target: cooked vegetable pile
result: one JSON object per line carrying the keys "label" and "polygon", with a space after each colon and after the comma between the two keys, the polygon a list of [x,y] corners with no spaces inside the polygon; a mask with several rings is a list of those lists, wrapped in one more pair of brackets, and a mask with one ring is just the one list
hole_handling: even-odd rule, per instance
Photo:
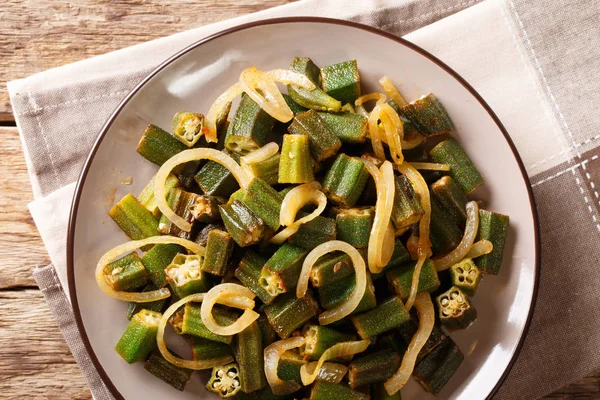
{"label": "cooked vegetable pile", "polygon": [[[388,77],[380,79],[383,92],[362,95],[357,61],[348,61],[320,68],[308,58],[294,58],[289,69],[264,72],[251,68],[242,71],[239,81],[218,97],[205,116],[195,112],[179,112],[174,117],[171,133],[151,124],[142,135],[137,152],[160,169],[137,198],[128,193],[108,213],[131,240],[109,251],[99,260],[95,274],[99,286],[107,295],[130,303],[126,313],[130,323],[115,348],[127,363],[145,361],[147,371],[182,391],[194,370],[213,369],[206,388],[223,398],[256,399],[400,399],[400,391],[411,376],[427,391],[437,395],[465,358],[447,332],[468,327],[478,317],[472,299],[484,274],[499,274],[509,222],[509,217],[482,209],[466,196],[483,183],[483,178],[459,143],[450,137],[456,128],[441,102],[431,93],[408,104]],[[191,344],[192,360],[183,359],[168,349],[163,338],[168,327]],[[239,97],[239,106],[230,117],[232,102]],[[287,85],[287,94],[281,93],[277,83]]]}

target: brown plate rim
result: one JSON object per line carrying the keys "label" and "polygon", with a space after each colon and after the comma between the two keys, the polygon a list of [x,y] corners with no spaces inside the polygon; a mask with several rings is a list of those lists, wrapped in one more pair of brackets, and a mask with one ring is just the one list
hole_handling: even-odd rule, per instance
{"label": "brown plate rim", "polygon": [[500,129],[510,147],[527,187],[531,210],[534,223],[535,247],[535,272],[532,302],[522,335],[511,360],[497,383],[486,398],[491,399],[505,380],[517,359],[523,345],[529,329],[534,312],[538,293],[541,267],[540,261],[541,249],[537,209],[530,181],[522,160],[513,142],[505,128],[491,108],[473,87],[454,70],[433,55],[416,45],[402,38],[376,28],[355,22],[330,18],[316,17],[284,17],[260,20],[228,28],[198,41],[190,45],[166,60],[144,78],[124,99],[116,108],[103,127],[86,160],[78,180],[71,208],[67,236],[67,268],[69,292],[76,324],[85,348],[94,366],[107,388],[116,399],[124,399],[109,377],[99,361],[91,345],[82,320],[75,287],[74,266],[74,244],[75,228],[81,195],[85,181],[95,155],[107,132],[123,108],[130,100],[146,83],[167,66],[184,55],[208,42],[231,33],[259,26],[286,23],[319,23],[341,25],[359,29],[385,37],[413,50],[426,57],[448,73],[475,97]]}

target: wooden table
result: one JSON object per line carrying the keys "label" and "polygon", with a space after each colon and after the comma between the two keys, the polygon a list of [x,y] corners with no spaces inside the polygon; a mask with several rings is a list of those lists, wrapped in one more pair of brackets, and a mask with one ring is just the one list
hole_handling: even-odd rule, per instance
{"label": "wooden table", "polygon": [[[0,286],[0,398],[92,398],[82,377],[31,275],[33,266],[49,264],[49,259],[27,208],[32,196],[25,163],[6,88],[0,85],[0,174],[3,178],[0,182]],[[27,1],[7,0],[0,7],[0,83],[21,78],[40,71],[203,25],[294,1],[290,0],[178,0],[131,1],[83,0],[76,1],[46,0]],[[600,399],[600,372],[556,392],[547,398],[559,398]]]}

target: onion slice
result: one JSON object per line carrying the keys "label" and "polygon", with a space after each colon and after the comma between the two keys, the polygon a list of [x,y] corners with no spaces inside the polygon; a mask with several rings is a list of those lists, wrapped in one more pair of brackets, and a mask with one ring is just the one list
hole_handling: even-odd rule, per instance
{"label": "onion slice", "polygon": [[279,82],[286,85],[295,85],[303,88],[309,91],[312,91],[316,89],[315,84],[308,79],[305,75],[291,70],[281,69],[276,69],[265,72],[265,75],[271,78],[274,82]]}
{"label": "onion slice", "polygon": [[125,254],[145,246],[155,244],[178,244],[199,255],[204,255],[205,249],[198,244],[182,238],[169,236],[155,236],[140,240],[127,242],[117,246],[108,251],[101,257],[97,264],[95,272],[95,278],[100,289],[106,294],[116,299],[123,301],[131,301],[139,303],[144,303],[167,298],[171,295],[168,288],[163,288],[147,292],[126,292],[114,290],[105,280],[104,269],[107,264]]}
{"label": "onion slice", "polygon": [[218,142],[216,124],[218,116],[223,112],[228,103],[243,93],[243,89],[239,82],[230,87],[216,99],[209,109],[208,113],[206,115],[204,122],[205,135],[207,142]]}
{"label": "onion slice", "polygon": [[199,370],[208,369],[229,363],[233,361],[233,357],[230,355],[208,360],[187,360],[174,356],[168,349],[164,340],[165,329],[169,319],[179,308],[189,302],[202,302],[205,296],[205,293],[196,293],[188,296],[171,305],[163,314],[159,323],[157,335],[157,342],[158,348],[164,358],[170,363],[178,367]]}
{"label": "onion slice", "polygon": [[478,232],[479,222],[479,208],[476,201],[471,201],[467,203],[466,208],[467,217],[464,235],[460,243],[452,252],[441,258],[434,260],[435,267],[439,271],[447,269],[464,258],[470,251]]}
{"label": "onion slice", "polygon": [[383,76],[379,81],[381,86],[389,97],[400,107],[402,107],[408,104],[394,84],[392,82],[388,76]]}
{"label": "onion slice", "polygon": [[422,162],[413,162],[412,165],[415,169],[420,170],[442,171],[450,171],[450,166],[445,164],[436,163]]}
{"label": "onion slice", "polygon": [[154,193],[157,205],[162,214],[183,231],[190,232],[192,225],[174,212],[169,206],[166,199],[165,185],[168,176],[175,167],[188,162],[203,159],[207,159],[219,163],[229,170],[237,181],[242,189],[246,190],[250,182],[250,180],[242,168],[236,163],[234,159],[222,152],[214,149],[206,148],[196,148],[182,151],[169,159],[161,166],[154,179]]}
{"label": "onion slice", "polygon": [[[201,319],[204,324],[212,333],[225,336],[233,335],[241,332],[254,322],[260,315],[253,310],[255,294],[249,289],[241,285],[233,283],[224,283],[215,286],[207,292],[202,303],[201,310]],[[225,304],[237,308],[245,309],[244,314],[233,323],[227,326],[219,325],[212,315],[212,308],[217,303],[223,303],[224,299],[229,301]],[[246,300],[239,302],[232,302],[231,299],[240,297],[246,298]]]}
{"label": "onion slice", "polygon": [[393,395],[399,391],[405,385],[412,374],[414,369],[417,357],[423,347],[426,343],[430,336],[434,325],[435,318],[434,309],[429,293],[421,293],[416,297],[415,306],[419,315],[419,326],[417,332],[413,337],[404,356],[400,367],[393,376],[384,383],[384,387],[389,395]]}
{"label": "onion slice", "polygon": [[282,95],[274,81],[270,76],[255,68],[251,67],[241,72],[239,82],[245,93],[249,96],[266,112],[274,118],[281,122],[288,122],[295,116],[285,101]]}
{"label": "onion slice", "polygon": [[476,258],[490,253],[493,249],[493,244],[489,241],[484,239],[474,243],[465,258]]}
{"label": "onion slice", "polygon": [[374,108],[369,115],[368,120],[368,129],[371,142],[374,154],[379,159],[383,161],[386,159],[385,154],[380,135],[380,130],[379,123],[381,111],[381,107],[378,103]]}
{"label": "onion slice", "polygon": [[404,134],[404,129],[403,124],[395,110],[388,104],[382,104],[377,107],[380,107],[380,116],[379,116],[385,132],[386,142],[389,148],[391,156],[394,162],[399,165],[403,163],[404,158],[402,152],[402,141]]}
{"label": "onion slice", "polygon": [[303,385],[307,386],[313,383],[318,376],[319,372],[325,361],[335,358],[350,355],[358,354],[366,350],[370,343],[369,338],[364,340],[356,341],[341,342],[334,345],[325,351],[321,356],[316,364],[312,363],[303,365],[300,370],[301,378]]}
{"label": "onion slice", "polygon": [[240,165],[247,175],[250,180],[255,177],[250,165],[265,161],[277,154],[279,150],[278,144],[274,142],[271,142],[258,149],[240,158]]}
{"label": "onion slice", "polygon": [[417,295],[420,278],[421,271],[425,261],[426,261],[427,257],[423,255],[420,255],[415,266],[411,280],[411,288],[407,300],[405,304],[405,309],[409,312],[415,301]]}
{"label": "onion slice", "polygon": [[387,99],[386,95],[382,93],[378,92],[374,92],[372,93],[366,94],[359,97],[355,100],[355,106],[360,107],[366,102],[368,101],[377,100],[377,103],[380,104],[384,103]]}
{"label": "onion slice", "polygon": [[[310,222],[322,213],[327,205],[327,199],[325,195],[321,190],[321,185],[316,181],[303,184],[295,187],[287,193],[282,202],[280,214],[280,224],[287,227],[278,233],[271,239],[271,243],[277,244],[281,244],[292,235],[297,232],[302,224]],[[312,213],[297,220],[295,220],[298,211],[308,204],[316,204],[317,208]]]}
{"label": "onion slice", "polygon": [[352,246],[345,242],[337,240],[333,240],[321,244],[313,249],[304,260],[298,281],[296,291],[296,296],[300,298],[304,297],[308,289],[308,282],[312,267],[321,256],[336,251],[341,251],[349,255],[354,268],[356,281],[355,287],[350,296],[336,307],[330,310],[324,312],[319,315],[319,324],[326,325],[338,321],[351,314],[359,304],[363,296],[366,289],[367,280],[365,263],[359,252]]}
{"label": "onion slice", "polygon": [[292,380],[286,382],[278,377],[278,366],[281,356],[287,351],[302,346],[305,341],[304,337],[300,336],[290,338],[277,341],[271,344],[264,349],[264,369],[267,380],[271,389],[275,395],[286,395],[294,392],[300,389],[302,387],[298,383]]}

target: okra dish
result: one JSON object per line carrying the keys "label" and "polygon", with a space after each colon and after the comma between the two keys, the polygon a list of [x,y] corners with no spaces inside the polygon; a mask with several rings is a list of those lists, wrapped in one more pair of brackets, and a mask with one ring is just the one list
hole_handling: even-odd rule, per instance
{"label": "okra dish", "polygon": [[[412,376],[426,391],[438,395],[465,358],[449,333],[467,328],[478,318],[473,299],[483,276],[499,274],[510,218],[481,208],[486,205],[469,198],[470,193],[485,181],[459,142],[452,138],[455,127],[444,105],[431,92],[409,103],[386,75],[379,82],[381,91],[363,94],[357,61],[351,60],[319,68],[311,59],[296,57],[287,69],[262,71],[252,67],[242,71],[238,81],[221,94],[203,116],[195,108],[175,114],[170,132],[151,124],[143,133],[136,151],[159,169],[139,195],[127,194],[108,213],[130,240],[110,250],[98,261],[94,276],[102,292],[128,304],[126,317],[131,321],[114,348],[126,363],[144,362],[147,371],[177,389],[183,391],[194,370],[209,370],[211,374],[205,389],[223,398],[254,399],[400,399],[402,389]],[[189,344],[192,356],[183,358],[166,347],[165,332]]]}

